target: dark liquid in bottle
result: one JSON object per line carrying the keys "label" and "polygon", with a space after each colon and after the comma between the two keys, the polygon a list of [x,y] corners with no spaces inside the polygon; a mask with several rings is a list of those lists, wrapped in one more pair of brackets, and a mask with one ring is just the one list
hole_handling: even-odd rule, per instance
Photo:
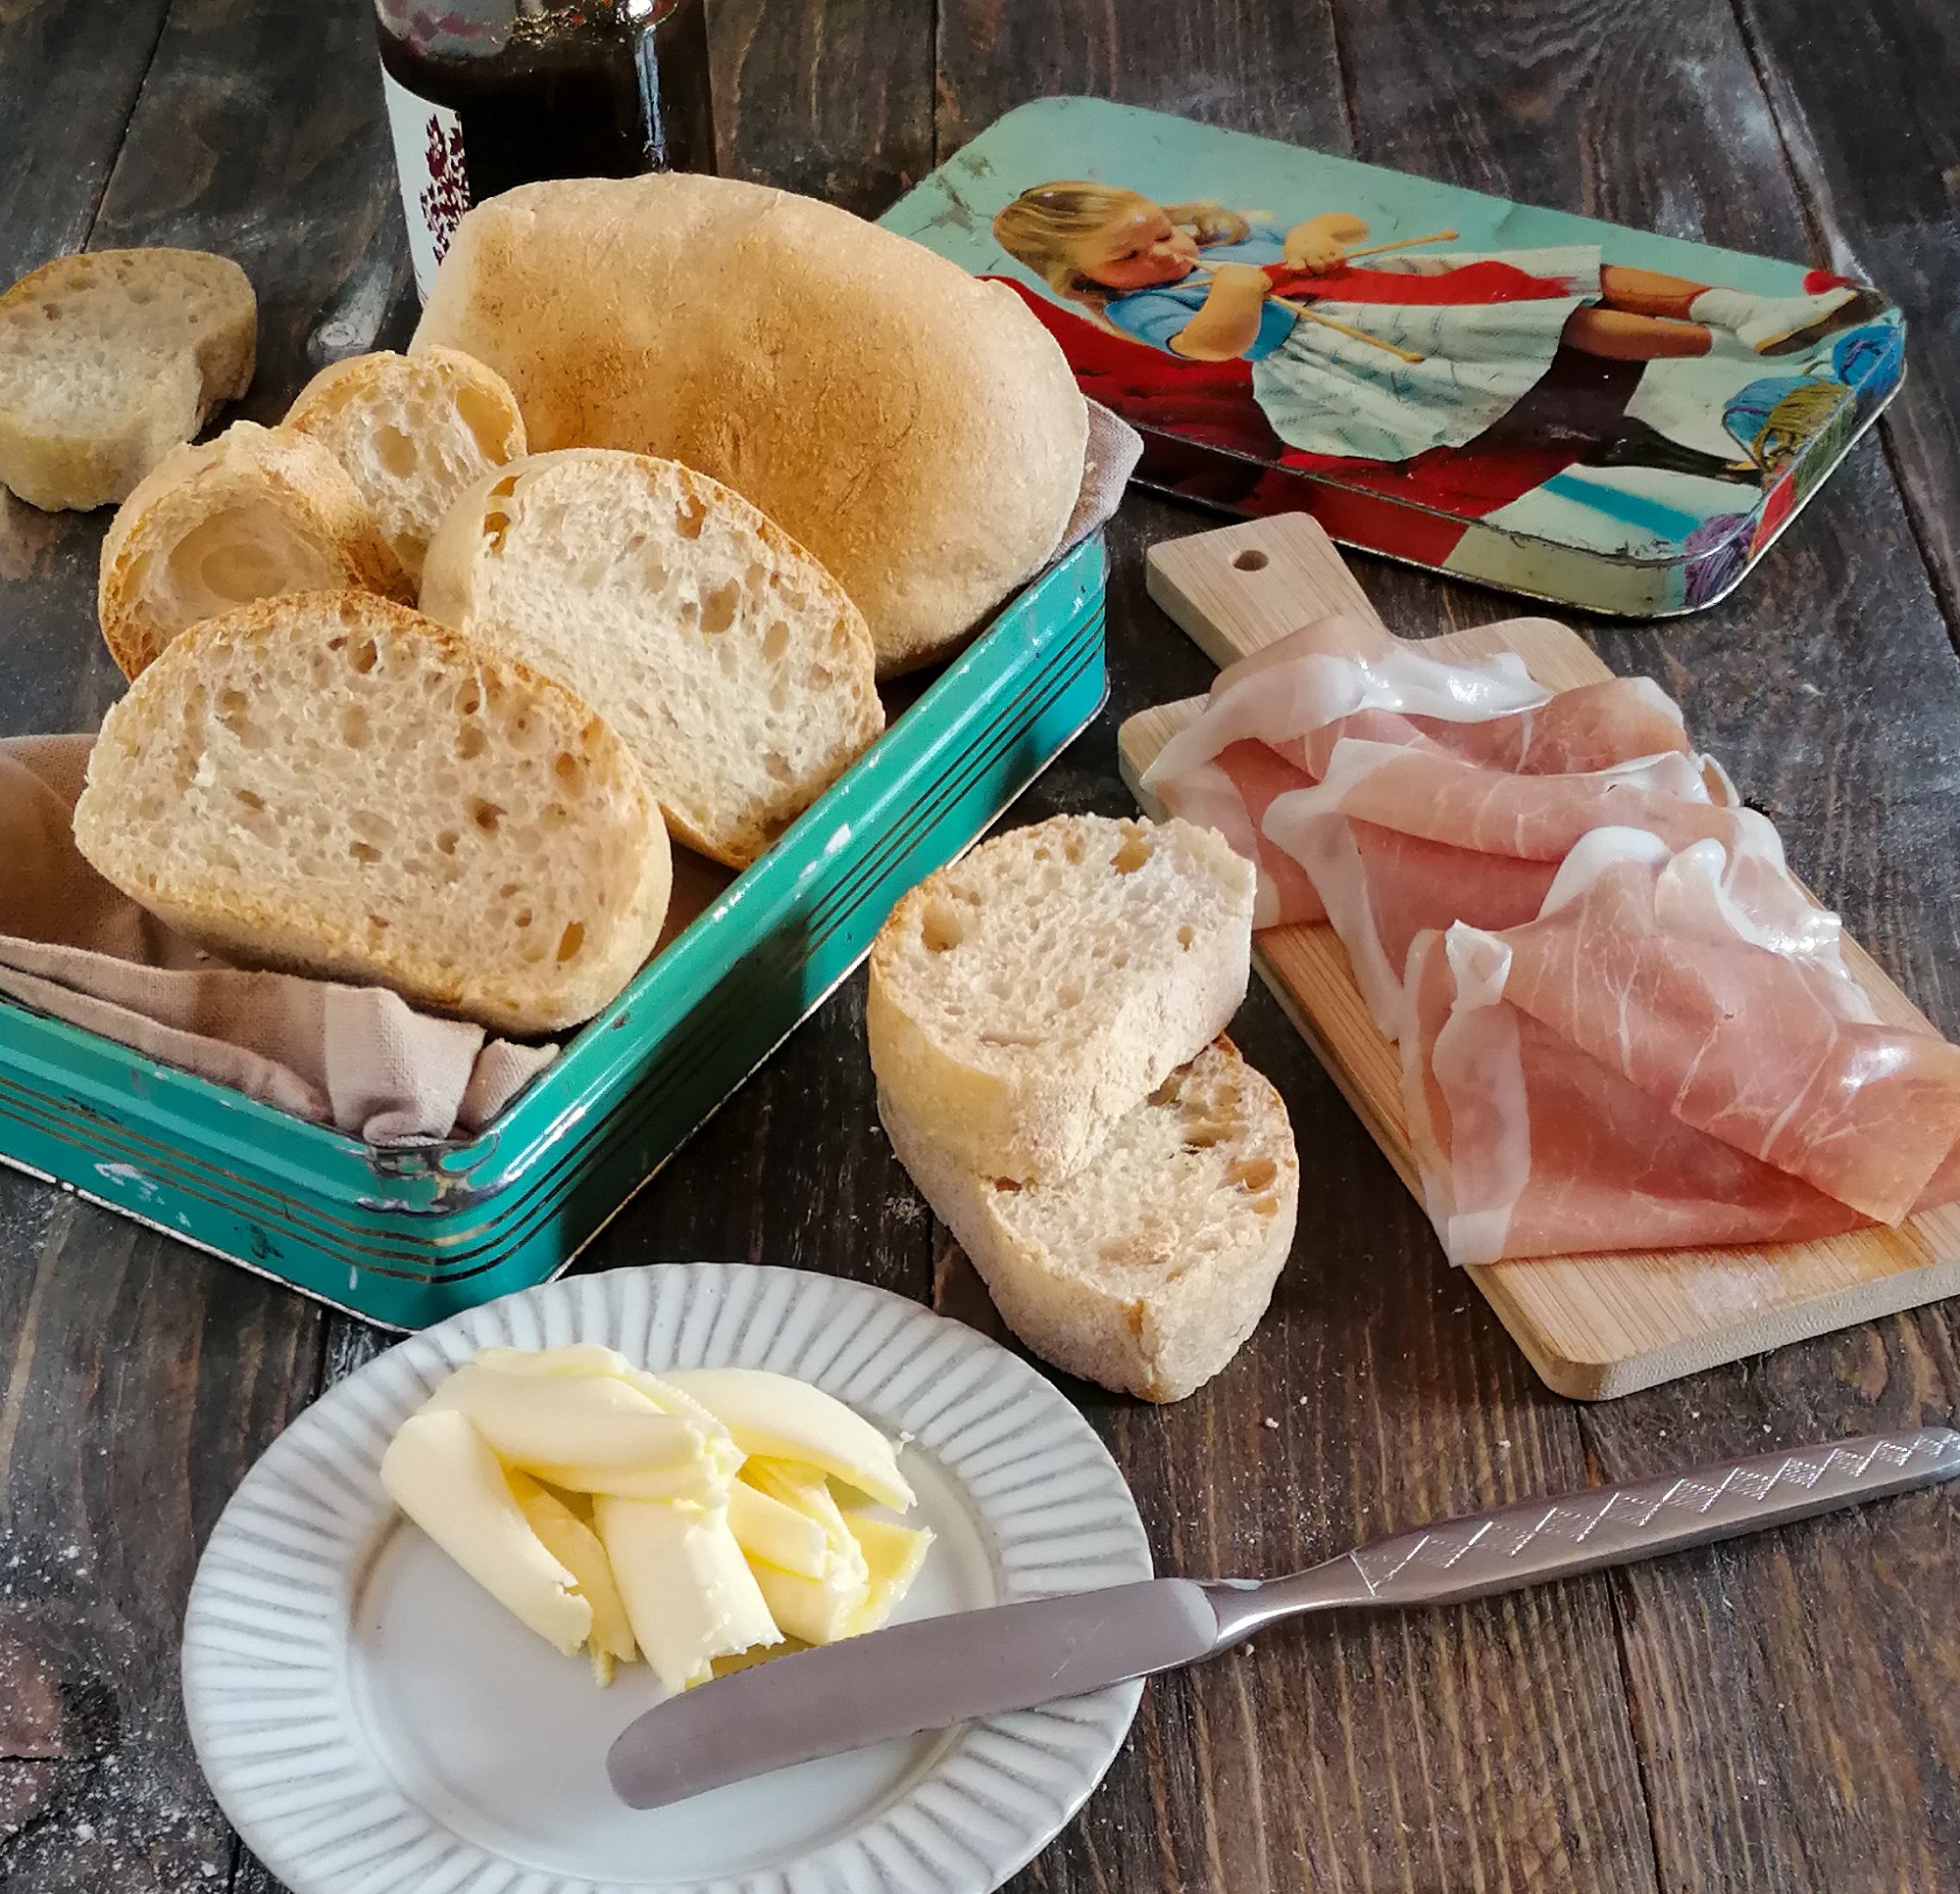
{"label": "dark liquid in bottle", "polygon": [[384,69],[407,90],[458,114],[471,200],[479,202],[518,184],[547,177],[625,176],[662,170],[713,173],[715,154],[704,0],[632,8],[603,0],[518,12],[510,0],[378,0],[379,48]]}

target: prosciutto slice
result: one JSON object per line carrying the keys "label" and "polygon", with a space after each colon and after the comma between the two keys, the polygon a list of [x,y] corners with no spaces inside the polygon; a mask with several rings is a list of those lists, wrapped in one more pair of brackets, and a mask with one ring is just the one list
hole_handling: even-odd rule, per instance
{"label": "prosciutto slice", "polygon": [[1818,1189],[1680,1121],[1619,1074],[1583,1053],[1505,999],[1506,950],[1493,936],[1467,928],[1421,934],[1411,950],[1409,970],[1414,1027],[1404,1043],[1404,1090],[1426,1206],[1450,1263],[1461,1266],[1591,1251],[1806,1240],[1854,1228],[1869,1221]]}
{"label": "prosciutto slice", "polygon": [[1321,780],[1342,741],[1363,740],[1491,772],[1533,775],[1603,770],[1630,761],[1688,750],[1679,709],[1650,679],[1614,679],[1554,695],[1531,678],[1520,659],[1506,653],[1480,664],[1447,663],[1363,620],[1343,616],[1305,626],[1219,673],[1203,716],[1168,743],[1143,777],[1144,786],[1173,813],[1214,827],[1261,870],[1255,926],[1321,921],[1328,913],[1310,875],[1263,830],[1263,819],[1273,800]]}
{"label": "prosciutto slice", "polygon": [[1902,1217],[1960,1195],[1960,1051],[1929,1031],[1883,1025],[1842,965],[1838,924],[1764,857],[1732,857],[1713,839],[1674,851],[1646,831],[1600,830],[1569,855],[1534,921],[1497,932],[1461,924],[1418,936],[1409,954],[1403,1088],[1428,1204],[1451,1261],[1465,1263],[1595,1249],[1801,1239]]}
{"label": "prosciutto slice", "polygon": [[1308,746],[1316,733],[1360,714],[1388,720],[1368,726],[1391,740],[1420,740],[1427,726],[1505,718],[1548,701],[1550,694],[1532,680],[1519,660],[1504,657],[1483,668],[1442,664],[1360,618],[1333,618],[1304,627],[1220,673],[1202,717],[1171,739],[1143,775],[1143,786],[1174,814],[1215,827],[1261,872],[1253,924],[1260,927],[1326,918],[1310,881],[1261,834],[1260,819],[1275,796],[1312,784],[1321,771],[1309,765]]}
{"label": "prosciutto slice", "polygon": [[1521,776],[1477,766],[1445,753],[1346,738],[1335,746],[1321,783],[1273,798],[1264,816],[1263,838],[1295,861],[1314,887],[1347,952],[1357,984],[1382,1031],[1398,1039],[1405,1028],[1405,958],[1416,933],[1461,921],[1495,931],[1535,919],[1562,861],[1583,837],[1603,826],[1639,829],[1674,850],[1705,838],[1719,839],[1737,859],[1761,860],[1777,877],[1783,874],[1781,843],[1767,818],[1715,798],[1731,794],[1726,781],[1685,752],[1670,752],[1594,773]]}

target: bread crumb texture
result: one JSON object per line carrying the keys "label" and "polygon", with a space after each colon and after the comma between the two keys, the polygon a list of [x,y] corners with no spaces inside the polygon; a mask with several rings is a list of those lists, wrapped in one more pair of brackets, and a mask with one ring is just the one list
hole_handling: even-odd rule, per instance
{"label": "bread crumb texture", "polygon": [[408,604],[415,593],[351,478],[325,445],[292,429],[238,422],[211,442],[175,448],[137,486],[116,516],[102,546],[97,610],[105,639],[125,675],[135,676],[186,628],[259,598],[320,590],[364,590]]}
{"label": "bread crumb texture", "polygon": [[1180,821],[1164,822],[1064,816],[991,840],[916,888],[900,903],[873,947],[868,1021],[872,1065],[902,1107],[975,1168],[1016,1179],[1064,1176],[1085,1162],[1115,1121],[1224,1028],[1246,991],[1255,873],[1214,831]]}
{"label": "bread crumb texture", "polygon": [[174,446],[190,439],[220,403],[243,395],[253,376],[256,336],[256,300],[242,269],[226,259],[194,250],[143,249],[87,253],[55,259],[19,281],[0,298],[0,479],[18,496],[42,510],[88,509],[123,500]]}
{"label": "bread crumb texture", "polygon": [[605,723],[570,692],[399,606],[358,593],[270,599],[209,622],[176,642],[106,718],[75,814],[76,845],[104,876],[167,922],[238,961],[391,985],[409,999],[508,1030],[555,1030],[589,1017],[614,997],[652,950],[666,907],[670,867],[665,831],[635,764]]}
{"label": "bread crumb texture", "polygon": [[974,1263],[1010,1326],[1036,1353],[1066,1371],[1152,1401],[1179,1400],[1223,1369],[1257,1324],[1291,1249],[1298,1205],[1298,1163],[1288,1117],[1276,1089],[1222,1035],[1120,1120],[1086,1166],[1064,1180],[1024,1184],[966,1171],[896,1111],[881,1088],[879,1105],[898,1156]]}
{"label": "bread crumb texture", "polygon": [[419,584],[428,543],[443,517],[462,492],[488,472],[525,455],[525,427],[512,392],[495,371],[458,351],[432,347],[414,357],[380,352],[345,359],[322,371],[299,395],[283,424],[322,441],[351,476],[404,572]]}
{"label": "bread crumb texture", "polygon": [[1264,1239],[1263,1223],[1279,1216],[1282,1195],[1297,1194],[1297,1166],[1285,1115],[1274,1089],[1222,1040],[1180,1069],[1121,1121],[1084,1171],[1056,1184],[1020,1186],[991,1179],[993,1211],[1006,1230],[1046,1252],[1058,1269],[1084,1269],[1121,1298],[1144,1296],[1217,1256]]}
{"label": "bread crumb texture", "polygon": [[864,619],[824,568],[737,494],[677,463],[607,450],[572,450],[530,457],[470,489],[438,532],[424,576],[424,610],[564,683],[603,713],[640,764],[678,840],[734,867],[750,864],[871,744],[884,724]]}

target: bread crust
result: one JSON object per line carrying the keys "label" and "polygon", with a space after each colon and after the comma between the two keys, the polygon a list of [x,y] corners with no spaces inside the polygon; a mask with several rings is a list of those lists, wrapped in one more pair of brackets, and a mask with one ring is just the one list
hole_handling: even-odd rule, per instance
{"label": "bread crust", "polygon": [[[1088,1163],[1110,1130],[1143,1096],[1221,1032],[1243,1000],[1248,978],[1254,872],[1215,832],[1186,822],[1121,822],[1098,817],[1060,817],[995,838],[913,889],[897,905],[872,947],[867,1004],[868,1050],[880,1084],[907,1117],[970,1170],[1024,1182],[1062,1179]],[[1112,858],[1130,844],[1170,850],[1195,882],[1185,907],[1195,922],[1188,952],[1138,935],[1135,954],[1080,968],[1086,994],[1080,1042],[1061,1054],[1044,1031],[996,1032],[995,1001],[970,988],[961,956],[966,940],[941,953],[933,944],[985,903],[977,890],[992,876],[1008,884],[1010,908],[1036,871],[1087,877],[1118,873]],[[1011,933],[1018,921],[992,933],[1009,965],[986,971],[1026,990],[1046,977],[1020,959]]]}
{"label": "bread crust", "polygon": [[884,677],[948,656],[1007,593],[1038,572],[1056,550],[1081,485],[1087,412],[1060,347],[1010,289],[981,282],[920,245],[812,199],[734,180],[671,174],[624,180],[577,179],[519,186],[467,214],[439,272],[413,347],[455,346],[490,364],[516,391],[533,451],[602,445],[679,460],[740,492],[826,565],[865,615]]}
{"label": "bread crust", "polygon": [[[241,421],[208,443],[175,448],[131,492],[110,526],[101,551],[97,598],[99,623],[107,645],[126,676],[135,678],[185,626],[185,591],[219,607],[193,615],[191,623],[263,596],[312,589],[361,590],[403,604],[413,604],[414,590],[348,474],[321,443],[288,427],[266,428]],[[191,579],[180,588],[172,570],[173,554],[203,527],[223,532],[226,516],[235,512],[256,523],[232,535],[241,544],[263,548],[264,521],[320,549],[303,573],[282,568],[276,556],[248,566],[242,591],[225,598]]]}
{"label": "bread crust", "polygon": [[[1300,1179],[1290,1124],[1281,1097],[1223,1035],[1114,1129],[1099,1156],[1064,1183],[1017,1188],[965,1167],[879,1088],[879,1110],[895,1154],[986,1283],[1001,1316],[1029,1349],[1070,1373],[1155,1403],[1181,1400],[1224,1369],[1254,1329],[1292,1249]],[[1213,1203],[1154,1203],[1118,1154],[1128,1145],[1181,1143],[1182,1171],[1167,1190],[1207,1189]],[[1115,1200],[1109,1219],[1094,1231],[1095,1249],[1071,1244],[1072,1218],[1056,1214],[1058,1194]],[[1137,1115],[1154,1115],[1159,1122],[1140,1126]]]}
{"label": "bread crust", "polygon": [[256,299],[242,269],[228,259],[200,251],[156,248],[92,252],[53,259],[0,294],[0,482],[41,510],[86,510],[123,500],[174,445],[191,439],[220,403],[242,396],[253,377],[256,348]]}

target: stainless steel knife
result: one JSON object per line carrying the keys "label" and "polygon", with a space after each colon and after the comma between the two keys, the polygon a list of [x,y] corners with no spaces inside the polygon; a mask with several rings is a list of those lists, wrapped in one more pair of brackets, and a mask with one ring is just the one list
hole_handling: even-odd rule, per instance
{"label": "stainless steel knife", "polygon": [[1960,1475],[1960,1431],[1932,1427],[1762,1455],[1658,1478],[1504,1507],[1383,1539],[1291,1576],[1263,1581],[1160,1579],[922,1620],[772,1661],[696,1688],[642,1715],[614,1741],[606,1766],[615,1790],[631,1807],[653,1808],[794,1763],[1077,1695],[1200,1661],[1285,1618],[1333,1609],[1387,1609],[1461,1601],[1700,1545]]}

